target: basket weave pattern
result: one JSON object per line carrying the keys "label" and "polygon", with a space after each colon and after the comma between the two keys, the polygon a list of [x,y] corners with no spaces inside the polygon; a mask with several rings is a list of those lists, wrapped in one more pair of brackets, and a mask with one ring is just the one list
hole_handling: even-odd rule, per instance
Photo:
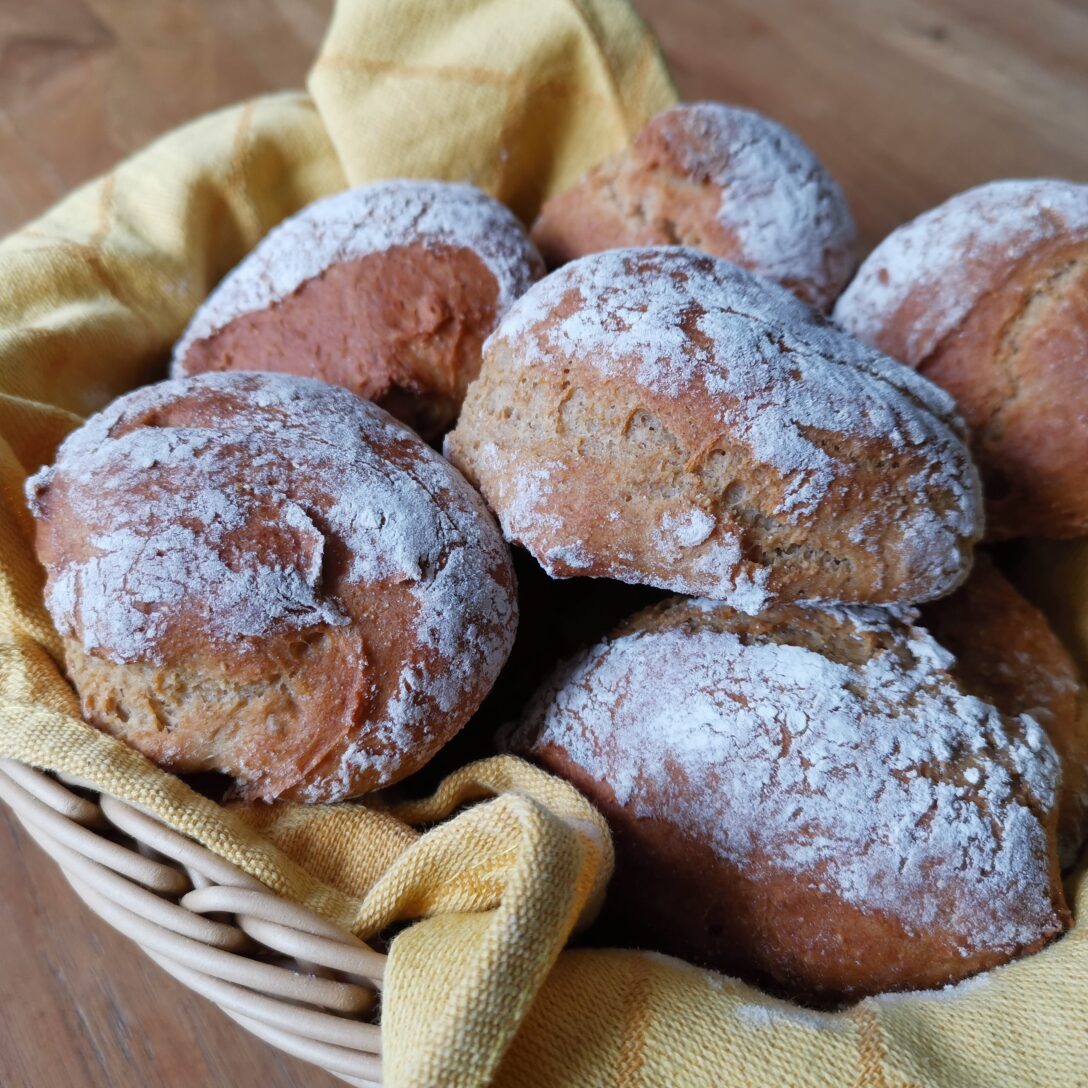
{"label": "basket weave pattern", "polygon": [[137,808],[71,779],[62,781],[14,761],[0,759],[0,795],[35,842],[58,864],[70,885],[94,914],[137,943],[160,968],[219,1006],[225,1014],[263,1040],[296,1057],[319,1066],[350,1085],[368,1088],[381,1085],[381,1033],[376,1021],[385,957],[333,923],[272,893],[251,876]]}

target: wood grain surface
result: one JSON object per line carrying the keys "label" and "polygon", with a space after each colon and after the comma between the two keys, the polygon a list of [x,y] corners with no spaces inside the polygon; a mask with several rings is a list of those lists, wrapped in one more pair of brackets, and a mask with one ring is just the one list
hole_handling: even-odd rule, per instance
{"label": "wood grain surface", "polygon": [[[866,250],[897,224],[966,186],[1000,176],[1058,175],[1088,181],[1088,2],[1071,0],[635,0],[658,34],[684,96],[722,99],[760,108],[800,132],[847,190]],[[299,86],[324,29],[332,0],[0,0],[0,232],[13,228],[164,130],[208,110],[266,90]],[[0,1086],[6,1088],[197,1088],[214,1085],[269,1088],[330,1088],[338,1081],[266,1047],[170,979],[82,907],[58,873],[0,808]]]}

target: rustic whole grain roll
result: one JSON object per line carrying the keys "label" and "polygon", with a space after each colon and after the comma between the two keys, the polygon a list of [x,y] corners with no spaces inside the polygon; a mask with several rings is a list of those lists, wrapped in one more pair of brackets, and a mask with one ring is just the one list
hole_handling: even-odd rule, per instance
{"label": "rustic whole grain roll", "polygon": [[246,798],[328,801],[348,797],[397,780],[425,762],[470,717],[496,678],[514,637],[516,608],[510,556],[482,502],[465,481],[415,435],[372,404],[324,383],[280,374],[214,374],[167,382],[130,393],[93,418],[61,444],[56,463],[29,480],[26,491],[37,522],[37,552],[47,571],[46,604],[63,639],[67,666],[87,719],[175,772],[222,771],[235,777]]}
{"label": "rustic whole grain roll", "polygon": [[921,612],[922,622],[956,659],[950,670],[967,691],[998,708],[1005,716],[1031,715],[1048,735],[1060,759],[1062,772],[1059,799],[1058,846],[1063,868],[1074,864],[1088,835],[1088,696],[1075,664],[1041,612],[1027,601],[984,553],[978,555],[970,578],[955,594],[925,606]]}
{"label": "rustic whole grain roll", "polygon": [[951,656],[903,616],[882,609],[785,606],[752,618],[704,600],[677,599],[644,611],[563,669],[538,695],[509,746],[568,779],[603,811],[614,831],[618,863],[607,909],[638,942],[823,1004],[889,990],[940,986],[1038,949],[1069,926],[1054,842],[1058,761],[1046,736],[1031,717],[1010,718],[965,692],[950,671]]}
{"label": "rustic whole grain roll", "polygon": [[870,255],[835,308],[835,320],[854,335],[919,370],[952,393],[973,432],[973,444],[986,487],[988,534],[995,539],[1029,535],[1076,537],[1088,534],[1088,269],[1088,186],[1050,179],[998,181],[964,192],[893,232]]}
{"label": "rustic whole grain roll", "polygon": [[981,534],[979,485],[948,396],[912,372],[838,331],[786,291],[724,261],[681,247],[607,251],[572,262],[534,286],[512,308],[486,346],[484,367],[470,390],[457,428],[446,437],[446,454],[479,486],[510,540],[523,544],[553,577],[604,576],[722,600],[751,613],[776,600],[815,599],[877,603],[929,599],[953,589],[968,572],[973,541]]}
{"label": "rustic whole grain roll", "polygon": [[544,272],[541,260],[517,218],[504,206],[472,186],[431,181],[396,180],[363,186],[317,201],[272,231],[207,299],[174,350],[173,376],[225,370],[271,370],[319,378],[375,401],[430,439],[441,435],[456,418],[465,389],[479,370],[481,344],[514,299]]}
{"label": "rustic whole grain roll", "polygon": [[815,307],[827,309],[845,286],[855,265],[855,228],[841,190],[807,146],[791,131],[755,111],[712,102],[681,104],[656,115],[635,137],[631,146],[590,170],[577,185],[546,202],[531,234],[550,267],[599,250],[631,246],[682,244],[705,250],[782,284]]}

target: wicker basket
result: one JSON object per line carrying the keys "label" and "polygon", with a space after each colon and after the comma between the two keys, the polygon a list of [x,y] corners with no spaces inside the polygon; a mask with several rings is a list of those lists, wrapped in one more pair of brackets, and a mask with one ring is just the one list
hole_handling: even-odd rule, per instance
{"label": "wicker basket", "polygon": [[386,957],[327,920],[270,892],[257,880],[140,810],[74,780],[62,781],[16,762],[0,759],[0,796],[11,808],[29,835],[60,867],[72,888],[95,914],[137,944],[157,964],[189,988],[217,1004],[226,1015],[269,1044],[320,1067],[351,1086],[381,1085],[381,1035],[376,1013]]}

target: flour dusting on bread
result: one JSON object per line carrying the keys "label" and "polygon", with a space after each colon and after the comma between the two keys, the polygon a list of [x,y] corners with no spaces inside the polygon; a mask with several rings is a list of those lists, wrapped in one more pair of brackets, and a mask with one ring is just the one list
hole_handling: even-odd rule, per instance
{"label": "flour dusting on bread", "polygon": [[184,668],[209,657],[247,667],[280,639],[286,655],[293,640],[328,629],[349,631],[363,606],[380,622],[383,593],[408,608],[413,654],[379,682],[397,687],[384,709],[345,750],[339,769],[308,785],[311,795],[346,795],[360,772],[423,750],[435,719],[456,720],[471,692],[487,691],[506,657],[517,618],[506,548],[480,498],[445,461],[379,408],[325,383],[278,375],[227,373],[171,381],[127,395],[72,434],[61,447],[56,464],[33,477],[26,485],[33,512],[46,523],[47,604],[61,635],[78,640],[82,655],[114,663]]}
{"label": "flour dusting on bread", "polygon": [[[839,333],[791,294],[734,266],[685,249],[664,247],[638,250],[612,250],[568,265],[531,288],[514,306],[484,349],[501,340],[517,345],[523,366],[553,365],[558,358],[585,362],[612,378],[630,377],[649,391],[678,400],[704,392],[716,397],[721,425],[750,445],[753,455],[791,481],[785,510],[799,515],[812,510],[844,466],[807,435],[811,431],[890,440],[903,448],[931,443],[935,451],[946,450],[965,460],[952,398],[890,359]],[[968,533],[977,511],[967,503],[956,529]]]}
{"label": "flour dusting on bread", "polygon": [[737,262],[776,282],[803,281],[821,283],[826,279],[841,283],[850,272],[855,229],[838,186],[797,134],[756,111],[714,102],[699,102],[676,106],[677,124],[690,136],[690,142],[673,141],[679,162],[694,179],[708,179],[722,190],[718,221],[729,230],[739,246]]}
{"label": "flour dusting on bread", "polygon": [[744,619],[711,602],[692,600],[652,609],[571,663],[539,694],[511,747],[539,754],[558,749],[641,819],[669,821],[742,868],[753,858],[832,891],[845,902],[901,920],[909,934],[937,924],[955,931],[964,956],[982,947],[1016,951],[1053,923],[1047,831],[1060,773],[1053,749],[1033,718],[1005,719],[991,706],[965,693],[948,674],[952,659],[928,634],[891,610],[791,607],[764,618],[774,631],[748,630]]}
{"label": "flour dusting on bread", "polygon": [[878,343],[897,312],[916,294],[924,303],[915,322],[906,330],[901,345],[886,347],[911,366],[923,362],[964,319],[983,295],[993,290],[1024,260],[1041,247],[1059,241],[1088,240],[1088,185],[1053,179],[1010,179],[992,182],[960,193],[892,232],[871,253],[837,303],[833,314],[837,322],[867,343]]}
{"label": "flour dusting on bread", "polygon": [[[481,488],[510,538],[526,545],[551,574],[578,573],[564,558],[576,544],[582,547],[581,571],[706,596],[755,610],[777,597],[886,603],[934,597],[954,587],[967,572],[970,544],[981,535],[980,486],[950,397],[916,373],[837,330],[789,292],[724,261],[679,246],[606,251],[574,261],[536,284],[516,302],[485,345],[482,374],[470,390],[457,428],[447,437],[446,452]],[[670,528],[694,516],[699,520],[683,538]],[[611,509],[608,523],[597,515],[591,494]]]}
{"label": "flour dusting on bread", "polygon": [[184,374],[185,357],[194,342],[213,336],[240,316],[275,305],[333,265],[402,246],[466,248],[475,253],[492,273],[498,286],[498,313],[502,315],[541,271],[540,259],[511,210],[476,188],[466,184],[404,179],[376,183],[344,191],[314,202],[270,232],[251,255],[226,276],[199,311],[173,351],[175,374]]}

